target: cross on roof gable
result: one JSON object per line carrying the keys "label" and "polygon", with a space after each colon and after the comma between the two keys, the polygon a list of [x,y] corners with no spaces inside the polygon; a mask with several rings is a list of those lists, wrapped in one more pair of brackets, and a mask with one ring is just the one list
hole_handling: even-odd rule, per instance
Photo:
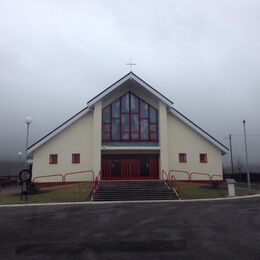
{"label": "cross on roof gable", "polygon": [[151,93],[155,96],[160,100],[166,104],[167,106],[171,108],[173,104],[173,102],[167,98],[155,89],[140,78],[132,72],[130,72],[123,77],[107,88],[99,94],[92,99],[88,101],[88,107],[90,107],[114,90],[120,87],[124,83],[129,80],[133,80],[139,84],[141,86]]}

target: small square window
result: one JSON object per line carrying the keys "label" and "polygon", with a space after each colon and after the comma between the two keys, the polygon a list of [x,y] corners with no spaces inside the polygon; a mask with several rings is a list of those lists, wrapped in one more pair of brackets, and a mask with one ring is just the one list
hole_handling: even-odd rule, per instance
{"label": "small square window", "polygon": [[207,163],[207,154],[203,153],[201,153],[200,156],[200,163]]}
{"label": "small square window", "polygon": [[187,162],[187,158],[186,153],[179,153],[179,162],[182,163],[186,163]]}
{"label": "small square window", "polygon": [[72,163],[80,163],[80,154],[78,153],[73,153],[72,156]]}
{"label": "small square window", "polygon": [[58,154],[50,154],[49,157],[49,164],[57,164],[58,162]]}

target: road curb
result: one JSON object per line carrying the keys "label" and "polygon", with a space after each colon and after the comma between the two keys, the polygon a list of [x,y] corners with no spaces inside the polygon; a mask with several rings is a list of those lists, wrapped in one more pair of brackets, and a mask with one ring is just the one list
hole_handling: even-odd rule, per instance
{"label": "road curb", "polygon": [[222,201],[235,200],[239,200],[256,198],[260,198],[260,194],[255,195],[242,196],[230,197],[220,198],[200,199],[196,199],[176,200],[154,200],[146,201],[148,200],[138,201],[108,201],[96,202],[92,201],[78,202],[70,202],[50,203],[44,203],[18,204],[0,205],[0,208],[13,207],[23,207],[44,206],[52,206],[73,205],[92,205],[113,204],[129,204],[150,203],[176,203],[195,202],[193,203],[199,202]]}

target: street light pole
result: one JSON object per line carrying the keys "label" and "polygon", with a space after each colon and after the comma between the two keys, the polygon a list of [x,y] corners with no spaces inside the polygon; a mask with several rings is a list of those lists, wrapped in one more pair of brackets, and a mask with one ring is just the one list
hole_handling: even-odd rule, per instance
{"label": "street light pole", "polygon": [[229,134],[229,139],[230,147],[230,151],[231,165],[231,169],[233,175],[234,172],[233,157],[232,146],[232,136],[233,135]]}
{"label": "street light pole", "polygon": [[28,147],[29,133],[29,127],[32,122],[32,118],[29,116],[25,118],[25,122],[27,126],[26,140],[26,144],[25,157],[25,169],[27,166],[27,161],[28,157],[27,152]]}
{"label": "street light pole", "polygon": [[246,130],[246,122],[247,121],[243,120],[244,132],[245,149],[246,161],[247,175],[248,191],[250,194],[251,190],[250,174],[249,170],[248,155],[247,145]]}

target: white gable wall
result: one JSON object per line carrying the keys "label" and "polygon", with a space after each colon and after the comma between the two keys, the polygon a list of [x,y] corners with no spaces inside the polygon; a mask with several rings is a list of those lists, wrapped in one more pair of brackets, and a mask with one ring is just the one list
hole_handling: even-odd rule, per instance
{"label": "white gable wall", "polygon": [[[172,114],[168,113],[167,117],[168,125],[168,156],[169,170],[176,170],[172,172],[177,179],[181,179],[185,180],[188,178],[186,173],[178,172],[179,171],[187,171],[190,173],[192,172],[205,173],[212,175],[222,175],[222,168],[221,151],[217,148],[211,143],[200,135],[194,130]],[[191,177],[192,180],[209,180],[208,176],[201,174],[192,174]],[[187,153],[187,163],[179,163],[179,153]],[[208,161],[207,163],[200,163],[199,153],[206,153]],[[218,180],[223,179],[219,176],[214,176],[213,179]]]}
{"label": "white gable wall", "polygon": [[[76,121],[75,122],[45,143],[33,152],[33,170],[32,172],[33,178],[39,176],[71,172],[87,170],[92,170],[93,168],[93,113],[89,112]],[[86,180],[86,178],[90,179],[91,175],[83,173],[81,174],[69,175],[65,181],[80,180]],[[38,182],[42,182],[61,181],[61,177],[57,177],[45,178],[41,178],[36,181]],[[49,164],[49,154],[58,154],[58,164]],[[72,164],[72,153],[80,153],[80,164]]]}

